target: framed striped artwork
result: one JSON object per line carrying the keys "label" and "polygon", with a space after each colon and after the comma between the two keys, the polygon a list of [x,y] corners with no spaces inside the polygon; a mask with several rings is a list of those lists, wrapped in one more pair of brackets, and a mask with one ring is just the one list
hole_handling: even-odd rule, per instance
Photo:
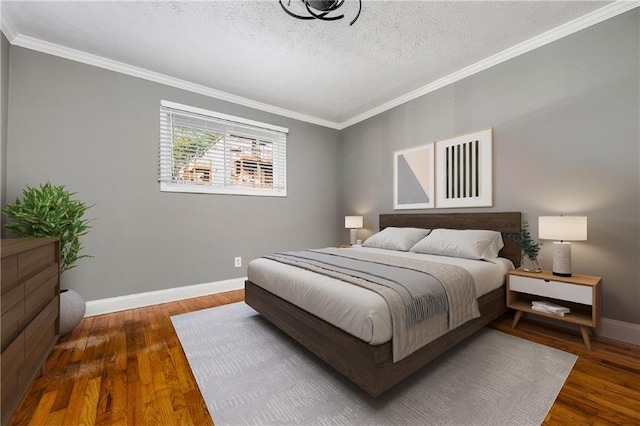
{"label": "framed striped artwork", "polygon": [[472,133],[457,136],[444,140],[435,142],[436,152],[435,157],[436,165],[436,207],[441,208],[472,207],[489,207],[493,205],[492,192],[492,127]]}
{"label": "framed striped artwork", "polygon": [[434,143],[415,147],[400,151],[394,152],[394,209],[427,209],[434,208],[435,204],[434,183],[435,174],[434,167]]}

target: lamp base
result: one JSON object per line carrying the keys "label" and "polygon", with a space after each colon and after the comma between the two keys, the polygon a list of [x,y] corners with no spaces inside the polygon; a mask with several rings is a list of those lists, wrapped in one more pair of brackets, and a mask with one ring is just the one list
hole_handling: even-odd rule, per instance
{"label": "lamp base", "polygon": [[357,238],[356,233],[357,233],[357,229],[350,229],[350,243],[351,245],[355,245],[357,240],[355,239]]}
{"label": "lamp base", "polygon": [[570,277],[572,276],[571,271],[571,244],[567,242],[553,242],[553,265],[552,272],[554,276]]}

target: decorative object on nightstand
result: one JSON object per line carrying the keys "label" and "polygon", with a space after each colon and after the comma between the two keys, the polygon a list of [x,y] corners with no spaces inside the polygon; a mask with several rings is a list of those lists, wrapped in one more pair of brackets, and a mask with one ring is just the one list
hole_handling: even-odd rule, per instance
{"label": "decorative object on nightstand", "polygon": [[531,308],[534,310],[541,312],[549,313],[554,314],[560,316],[564,316],[570,313],[570,308],[560,305],[545,301],[537,301],[533,300]]}
{"label": "decorative object on nightstand", "polygon": [[539,239],[556,240],[553,244],[553,275],[565,277],[571,277],[571,243],[568,241],[583,241],[587,239],[587,218],[584,216],[539,216]]}
{"label": "decorative object on nightstand", "polygon": [[524,220],[519,233],[514,238],[520,247],[523,255],[522,256],[521,266],[522,270],[530,272],[541,272],[542,270],[539,264],[538,255],[542,244],[534,241],[528,229],[529,226],[528,221]]}
{"label": "decorative object on nightstand", "polygon": [[356,237],[357,229],[363,228],[363,216],[345,216],[345,228],[350,229],[350,244],[355,246],[357,239],[356,241]]}
{"label": "decorative object on nightstand", "polygon": [[507,276],[507,307],[516,310],[512,325],[514,329],[522,317],[527,314],[533,314],[555,319],[565,322],[579,325],[582,337],[586,347],[591,350],[589,332],[597,337],[596,328],[602,313],[602,277],[576,274],[570,277],[561,277],[553,275],[550,270],[539,273],[531,273],[518,269],[509,272]]}

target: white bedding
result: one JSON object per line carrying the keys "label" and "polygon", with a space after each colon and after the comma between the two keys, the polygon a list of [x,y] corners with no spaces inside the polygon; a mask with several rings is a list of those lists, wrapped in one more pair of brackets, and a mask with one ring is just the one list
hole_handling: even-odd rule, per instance
{"label": "white bedding", "polygon": [[[255,284],[372,345],[381,344],[391,340],[392,334],[391,316],[385,300],[379,295],[370,290],[310,271],[263,258],[248,263],[248,279]],[[375,248],[353,247],[344,250],[360,250],[387,254],[461,266],[468,270],[474,278],[477,298],[503,285],[506,273],[515,267],[509,260],[502,258],[485,261],[380,249]]]}

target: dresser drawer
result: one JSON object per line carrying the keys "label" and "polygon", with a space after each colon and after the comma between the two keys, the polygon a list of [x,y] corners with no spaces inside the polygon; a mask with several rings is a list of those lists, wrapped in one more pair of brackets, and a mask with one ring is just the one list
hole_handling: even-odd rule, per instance
{"label": "dresser drawer", "polygon": [[3,351],[18,334],[20,327],[20,323],[24,315],[24,302],[21,300],[20,302],[14,305],[11,309],[2,311],[2,315],[0,320],[1,332],[1,345]]}
{"label": "dresser drawer", "polygon": [[1,263],[1,280],[0,282],[2,295],[4,296],[4,294],[17,286],[18,282],[18,255],[13,255],[2,258]]}
{"label": "dresser drawer", "polygon": [[25,349],[28,355],[34,352],[44,352],[43,348],[53,339],[55,338],[56,334],[55,326],[59,311],[59,298],[55,297],[38,315],[29,325],[25,330]]}
{"label": "dresser drawer", "polygon": [[18,303],[23,301],[25,293],[24,290],[24,284],[19,284],[8,291],[3,293],[1,297],[0,307],[3,313],[9,310],[14,307]]}
{"label": "dresser drawer", "polygon": [[18,254],[18,268],[19,280],[23,281],[32,277],[56,261],[56,244],[48,244]]}
{"label": "dresser drawer", "polygon": [[27,296],[40,288],[45,283],[53,278],[57,280],[58,270],[58,263],[52,263],[45,269],[40,272],[35,276],[24,282],[25,289],[24,292],[26,297]]}
{"label": "dresser drawer", "polygon": [[[58,279],[57,272],[57,264],[53,264],[53,273],[50,267],[25,283],[24,316],[21,324],[24,327],[54,298],[58,297],[57,290]],[[30,293],[27,289],[32,290]]]}
{"label": "dresser drawer", "polygon": [[593,305],[593,294],[591,286],[579,285],[550,280],[548,281],[541,279],[510,275],[509,278],[509,289],[515,291],[545,297],[568,301],[588,305]]}
{"label": "dresser drawer", "polygon": [[22,333],[2,352],[1,363],[1,384],[0,389],[3,412],[6,407],[11,406],[19,396],[20,387],[19,372],[22,368],[24,361],[24,333]]}
{"label": "dresser drawer", "polygon": [[56,324],[56,320],[59,310],[59,300],[57,296],[47,305],[29,325],[24,332],[24,340],[25,354],[23,366],[19,371],[19,385],[26,385],[33,377],[34,373],[45,360],[50,350],[55,343],[57,337]]}

